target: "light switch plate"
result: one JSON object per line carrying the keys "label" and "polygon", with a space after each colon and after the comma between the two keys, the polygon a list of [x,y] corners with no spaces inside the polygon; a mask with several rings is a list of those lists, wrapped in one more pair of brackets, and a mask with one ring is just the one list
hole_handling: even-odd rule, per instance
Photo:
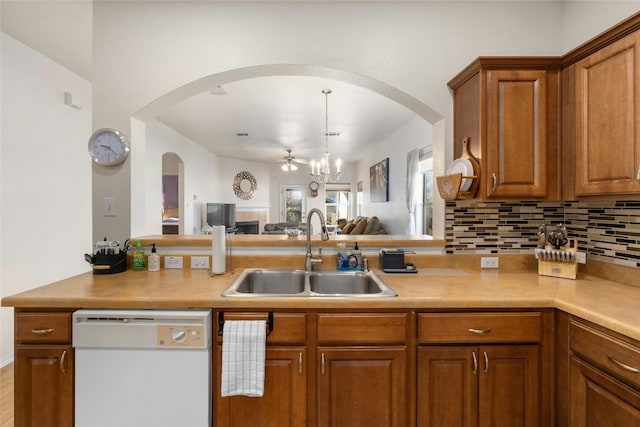
{"label": "light switch plate", "polygon": [[191,269],[208,269],[209,267],[209,257],[207,256],[191,256]]}
{"label": "light switch plate", "polygon": [[117,210],[116,199],[113,197],[105,197],[103,200],[103,215],[106,217],[113,217],[117,216]]}

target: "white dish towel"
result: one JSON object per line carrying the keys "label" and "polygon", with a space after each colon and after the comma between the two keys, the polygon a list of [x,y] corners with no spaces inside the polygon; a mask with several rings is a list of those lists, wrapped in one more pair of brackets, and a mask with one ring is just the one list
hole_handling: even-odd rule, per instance
{"label": "white dish towel", "polygon": [[255,397],[262,397],[264,393],[265,363],[266,321],[262,320],[252,321],[241,320],[237,321],[225,321],[223,332],[222,365],[221,392],[222,397],[240,395]]}

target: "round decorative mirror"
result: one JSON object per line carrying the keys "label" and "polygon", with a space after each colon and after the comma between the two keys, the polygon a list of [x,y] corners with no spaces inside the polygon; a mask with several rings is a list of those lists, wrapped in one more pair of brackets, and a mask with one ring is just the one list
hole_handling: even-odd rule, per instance
{"label": "round decorative mirror", "polygon": [[233,190],[237,197],[244,200],[248,200],[252,198],[257,187],[257,182],[254,176],[250,172],[246,171],[242,171],[237,174],[234,178],[233,183]]}

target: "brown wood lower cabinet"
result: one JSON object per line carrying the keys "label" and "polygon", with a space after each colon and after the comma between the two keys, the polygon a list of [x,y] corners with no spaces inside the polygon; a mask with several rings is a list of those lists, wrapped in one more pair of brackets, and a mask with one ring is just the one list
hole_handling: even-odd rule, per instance
{"label": "brown wood lower cabinet", "polygon": [[633,389],[578,358],[571,357],[571,378],[570,385],[571,389],[570,408],[571,427],[640,427],[640,391]]}
{"label": "brown wood lower cabinet", "polygon": [[407,425],[407,351],[405,347],[344,347],[340,348],[330,347],[319,347],[317,363],[317,408],[318,426],[325,427],[403,427]]}
{"label": "brown wood lower cabinet", "polygon": [[538,356],[539,345],[516,345],[498,346],[489,346],[421,347],[418,352],[418,426],[425,427],[487,426],[532,427],[539,425],[539,376],[540,372]]}
{"label": "brown wood lower cabinet", "polygon": [[15,427],[74,427],[74,351],[71,345],[71,312],[24,311],[17,308],[15,315],[15,340],[14,403]]}
{"label": "brown wood lower cabinet", "polygon": [[16,350],[15,379],[15,427],[73,427],[73,394],[74,380],[73,369],[74,365],[73,350],[72,346],[17,346]]}
{"label": "brown wood lower cabinet", "polygon": [[418,427],[535,427],[552,425],[553,415],[553,387],[552,376],[554,363],[552,350],[554,318],[552,310],[536,311],[452,312],[418,313],[417,387],[416,422]]}
{"label": "brown wood lower cabinet", "polygon": [[[221,344],[224,337],[216,337],[216,347],[214,380],[214,426],[219,427],[403,427],[410,425],[409,382],[414,380],[408,376],[408,353],[406,344],[409,318],[408,312],[328,313],[300,312],[276,312],[273,316],[273,331],[266,339],[265,391],[263,397],[247,397],[243,396],[221,397]],[[224,320],[261,319],[268,317],[266,312],[225,312]]]}
{"label": "brown wood lower cabinet", "polygon": [[558,326],[558,336],[569,345],[559,348],[562,352],[559,356],[559,376],[565,377],[568,369],[568,390],[566,381],[558,383],[559,421],[566,423],[571,427],[607,427],[611,426],[640,427],[640,343],[572,316],[562,316]]}
{"label": "brown wood lower cabinet", "polygon": [[[306,427],[307,372],[305,367],[306,359],[306,347],[270,347],[266,349],[265,372],[265,385],[264,396],[259,398],[242,396],[220,397],[220,385],[216,384],[216,411],[215,418],[217,427],[244,427],[249,426],[258,427]],[[216,367],[219,379],[222,365],[221,358],[221,348],[217,348]]]}

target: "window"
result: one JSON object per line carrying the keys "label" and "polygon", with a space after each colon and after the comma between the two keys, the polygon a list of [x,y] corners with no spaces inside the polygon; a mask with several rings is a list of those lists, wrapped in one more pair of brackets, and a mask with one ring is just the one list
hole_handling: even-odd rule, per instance
{"label": "window", "polygon": [[303,185],[283,185],[281,188],[281,207],[280,220],[284,222],[294,222],[299,223],[305,221],[306,209],[306,187]]}
{"label": "window", "polygon": [[425,147],[420,150],[420,169],[422,180],[422,192],[421,203],[418,209],[420,211],[416,217],[422,219],[417,221],[418,229],[422,228],[422,234],[432,234],[433,200],[434,181],[433,172],[433,161],[431,147]]}
{"label": "window", "polygon": [[337,224],[338,218],[351,219],[351,193],[350,184],[326,184],[325,209],[325,213],[327,224]]}
{"label": "window", "polygon": [[363,198],[363,183],[362,181],[358,181],[356,187],[356,216],[362,216]]}

